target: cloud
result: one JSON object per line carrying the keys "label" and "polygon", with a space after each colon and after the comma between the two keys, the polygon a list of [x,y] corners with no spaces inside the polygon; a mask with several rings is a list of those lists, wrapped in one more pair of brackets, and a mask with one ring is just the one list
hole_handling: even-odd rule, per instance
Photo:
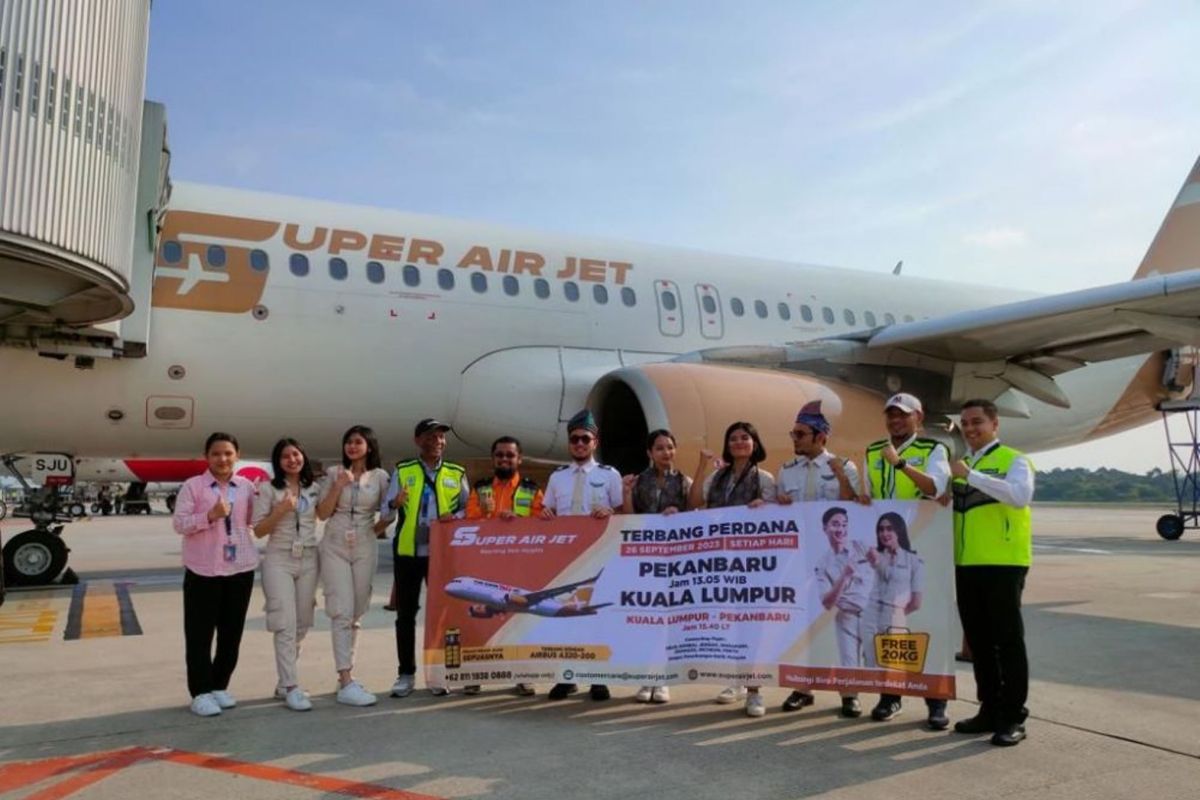
{"label": "cloud", "polygon": [[1016,228],[1002,226],[993,228],[980,232],[967,234],[962,237],[964,243],[990,249],[1001,249],[1025,246],[1028,242],[1028,237],[1025,231]]}

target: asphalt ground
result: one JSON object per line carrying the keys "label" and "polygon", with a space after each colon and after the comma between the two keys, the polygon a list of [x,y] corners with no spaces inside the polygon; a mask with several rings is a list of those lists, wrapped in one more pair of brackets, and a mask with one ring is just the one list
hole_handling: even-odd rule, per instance
{"label": "asphalt ground", "polygon": [[[497,687],[475,697],[386,696],[396,669],[391,615],[382,610],[391,581],[386,557],[360,639],[358,678],[381,698],[374,708],[356,709],[336,705],[327,620],[320,610],[300,665],[316,709],[303,715],[288,711],[271,697],[275,681],[271,636],[264,630],[261,589],[256,588],[232,690],[241,705],[215,719],[201,719],[188,713],[184,676],[179,544],[166,516],[90,519],[67,527],[72,563],[87,589],[67,587],[12,592],[0,612],[0,796],[21,798],[190,797],[422,797],[517,798],[601,797],[710,798],[1197,798],[1200,788],[1200,532],[1188,531],[1180,542],[1163,542],[1152,531],[1159,509],[1038,506],[1035,511],[1036,553],[1024,598],[1032,678],[1028,740],[1015,748],[994,748],[983,738],[925,731],[921,701],[908,699],[902,716],[890,723],[839,719],[835,695],[818,695],[817,705],[789,715],[778,710],[787,690],[767,689],[768,716],[750,720],[738,706],[715,706],[712,687],[675,687],[668,705],[650,707],[632,702],[633,688],[615,688],[613,700],[598,704],[581,695],[559,703],[546,702],[544,685],[535,698],[519,698]],[[973,678],[968,668],[958,674],[961,699],[949,704],[952,720],[975,714]],[[72,595],[86,591],[85,613],[71,618]],[[1,522],[6,539],[21,530],[18,520]]]}

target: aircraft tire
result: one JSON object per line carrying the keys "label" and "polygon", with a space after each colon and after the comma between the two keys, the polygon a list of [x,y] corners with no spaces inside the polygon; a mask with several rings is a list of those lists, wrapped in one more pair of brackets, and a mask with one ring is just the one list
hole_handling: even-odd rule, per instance
{"label": "aircraft tire", "polygon": [[3,560],[6,584],[13,586],[47,585],[61,573],[67,563],[68,549],[60,537],[45,531],[34,529],[22,533],[9,540],[3,547]]}
{"label": "aircraft tire", "polygon": [[0,499],[0,521],[6,518],[8,511],[7,503]]}
{"label": "aircraft tire", "polygon": [[69,515],[76,518],[82,517],[86,514],[86,509],[83,503],[75,502],[68,507],[68,511]]}
{"label": "aircraft tire", "polygon": [[175,508],[176,500],[176,494],[172,493],[167,496],[166,500],[166,504],[169,512],[173,514]]}
{"label": "aircraft tire", "polygon": [[1184,531],[1184,521],[1182,517],[1176,514],[1167,514],[1160,517],[1157,521],[1156,526],[1156,530],[1159,536],[1164,539],[1170,541],[1178,540],[1182,535]]}

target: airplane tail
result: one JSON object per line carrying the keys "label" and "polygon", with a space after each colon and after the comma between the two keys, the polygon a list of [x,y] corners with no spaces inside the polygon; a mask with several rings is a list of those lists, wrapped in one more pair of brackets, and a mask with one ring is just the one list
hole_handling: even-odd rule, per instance
{"label": "airplane tail", "polygon": [[1150,245],[1134,277],[1136,279],[1158,274],[1164,274],[1200,268],[1200,159],[1198,159],[1188,176]]}

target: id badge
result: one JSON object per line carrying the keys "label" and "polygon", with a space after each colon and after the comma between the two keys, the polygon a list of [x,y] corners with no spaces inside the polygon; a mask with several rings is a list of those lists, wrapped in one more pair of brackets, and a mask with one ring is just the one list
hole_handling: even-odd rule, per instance
{"label": "id badge", "polygon": [[303,544],[298,541],[292,543],[291,548],[291,555],[293,559],[300,559],[303,555]]}
{"label": "id badge", "polygon": [[224,545],[223,548],[223,557],[226,562],[232,562],[236,561],[237,553],[237,545],[231,542]]}

